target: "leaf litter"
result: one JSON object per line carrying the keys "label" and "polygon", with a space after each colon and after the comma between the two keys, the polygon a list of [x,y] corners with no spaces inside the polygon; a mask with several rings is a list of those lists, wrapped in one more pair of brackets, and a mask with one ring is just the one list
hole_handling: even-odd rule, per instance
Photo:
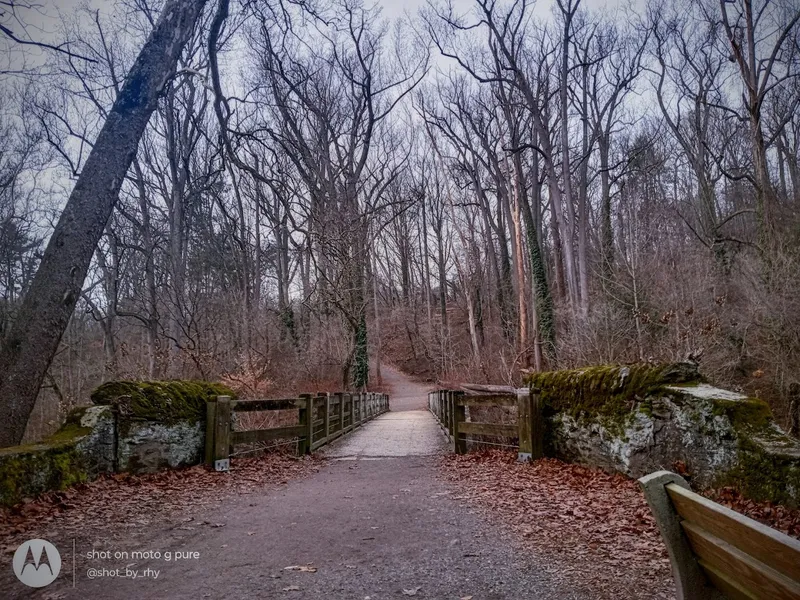
{"label": "leaf litter", "polygon": [[121,473],[105,476],[92,482],[78,485],[63,491],[51,492],[9,508],[0,508],[0,553],[11,554],[20,543],[31,536],[51,538],[108,538],[124,532],[131,535],[152,533],[154,526],[161,530],[190,531],[199,527],[224,528],[224,523],[197,521],[186,512],[200,512],[209,507],[217,506],[227,497],[263,491],[266,486],[278,486],[292,478],[299,478],[320,469],[321,460],[310,457],[300,459],[288,454],[270,453],[262,456],[236,459],[230,472],[216,472],[202,465],[179,470],[166,470],[150,474],[136,475]]}
{"label": "leaf litter", "polygon": [[[496,450],[487,450],[460,456],[452,455],[443,458],[443,477],[458,486],[457,494],[461,501],[477,508],[488,520],[498,521],[511,535],[512,543],[552,560],[547,563],[551,576],[564,580],[595,598],[675,598],[668,556],[646,502],[635,481],[620,475],[610,475],[600,471],[551,459],[544,459],[530,463],[516,463],[516,453]],[[630,581],[638,581],[641,585],[631,586]]]}
{"label": "leaf litter", "polygon": [[[500,450],[486,450],[442,457],[443,477],[458,486],[454,498],[478,507],[489,520],[497,520],[511,533],[515,544],[555,558],[552,575],[559,576],[567,575],[570,582],[584,587],[593,598],[674,598],[674,587],[667,553],[656,524],[637,482],[627,477],[553,459],[543,459],[528,463],[517,463],[516,453]],[[730,487],[702,492],[709,498],[789,535],[800,538],[800,510],[746,499]],[[640,585],[630,586],[630,581],[638,581]]]}

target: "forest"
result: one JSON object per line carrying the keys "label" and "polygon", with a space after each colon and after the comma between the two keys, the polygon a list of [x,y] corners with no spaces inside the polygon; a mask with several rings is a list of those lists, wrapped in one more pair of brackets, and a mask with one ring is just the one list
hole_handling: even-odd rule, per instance
{"label": "forest", "polygon": [[602,5],[588,0],[433,0],[387,18],[383,5],[356,0],[119,0],[64,9],[27,0],[0,0],[0,408],[8,418],[0,446],[53,433],[71,407],[86,403],[93,388],[106,381],[124,379],[202,379],[225,382],[244,397],[273,397],[288,389],[380,389],[380,366],[388,363],[431,380],[514,384],[524,373],[599,364],[695,360],[713,382],[769,401],[779,423],[788,425],[800,401],[800,10],[797,0],[676,0]]}

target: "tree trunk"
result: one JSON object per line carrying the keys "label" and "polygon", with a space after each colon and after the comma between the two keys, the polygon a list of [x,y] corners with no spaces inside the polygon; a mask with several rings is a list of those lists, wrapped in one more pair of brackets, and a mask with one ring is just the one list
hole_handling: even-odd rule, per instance
{"label": "tree trunk", "polygon": [[157,362],[158,332],[159,321],[158,308],[158,298],[155,280],[155,250],[156,246],[152,233],[149,207],[143,173],[138,160],[133,160],[133,166],[135,171],[140,211],[142,215],[141,232],[143,242],[145,266],[146,304],[148,308],[147,321],[148,367],[147,371],[149,379],[156,379],[158,374]]}
{"label": "tree trunk", "polygon": [[18,444],[22,438],[42,382],[73,312],[95,249],[117,201],[120,188],[135,155],[138,143],[167,80],[173,74],[180,54],[205,4],[205,0],[168,0],[155,27],[130,71],[86,162],[49,242],[31,287],[20,309],[19,315],[0,353],[0,413],[5,417],[0,432],[0,447]]}
{"label": "tree trunk", "polygon": [[610,144],[606,134],[601,134],[598,139],[600,163],[601,194],[600,223],[601,271],[604,288],[612,277],[615,260],[614,253],[614,240],[612,224],[611,195],[611,187],[609,169],[609,148]]}

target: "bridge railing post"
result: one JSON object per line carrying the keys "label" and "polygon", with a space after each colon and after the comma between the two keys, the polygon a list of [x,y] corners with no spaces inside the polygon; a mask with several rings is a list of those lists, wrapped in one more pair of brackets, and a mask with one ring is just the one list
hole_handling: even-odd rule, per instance
{"label": "bridge railing post", "polygon": [[304,429],[304,434],[300,439],[298,446],[298,455],[311,454],[311,446],[313,442],[313,420],[314,422],[313,397],[311,394],[301,394],[299,397],[305,401],[304,406],[299,409],[299,423]]}
{"label": "bridge railing post", "polygon": [[348,431],[354,429],[355,425],[355,395],[350,393],[346,393],[347,401],[348,423]]}
{"label": "bridge railing post", "polygon": [[[217,396],[216,406],[214,444],[214,463],[217,467],[217,461],[229,460],[230,456],[231,428],[231,398],[228,396]],[[227,466],[222,466],[216,470],[227,470]]]}
{"label": "bridge railing post", "polygon": [[205,450],[205,463],[213,466],[215,458],[215,437],[217,402],[217,398],[216,397],[206,403],[206,427]]}
{"label": "bridge railing post", "polygon": [[454,450],[456,454],[465,454],[467,450],[467,436],[459,431],[460,424],[466,422],[466,409],[465,405],[459,402],[459,398],[460,394],[453,393],[454,416],[453,423],[453,436]]}
{"label": "bridge railing post", "polygon": [[539,390],[532,391],[527,388],[517,389],[519,451],[517,460],[535,460],[543,456],[543,441],[544,427]]}
{"label": "bridge railing post", "polygon": [[452,400],[453,400],[452,394],[451,390],[446,392],[447,412],[447,430],[448,434],[452,437],[453,433],[453,429],[454,413]]}
{"label": "bridge railing post", "polygon": [[323,423],[324,435],[326,443],[330,441],[329,439],[331,434],[330,427],[330,416],[331,400],[330,393],[326,392],[323,400],[324,404]]}
{"label": "bridge railing post", "polygon": [[344,425],[344,393],[337,393],[336,397],[338,400],[338,404],[336,405],[337,421],[337,426],[336,431],[343,431]]}

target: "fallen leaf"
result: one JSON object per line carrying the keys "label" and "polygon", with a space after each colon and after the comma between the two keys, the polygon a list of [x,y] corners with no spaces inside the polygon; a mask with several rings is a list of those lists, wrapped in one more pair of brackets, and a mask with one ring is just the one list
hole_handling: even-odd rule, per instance
{"label": "fallen leaf", "polygon": [[317,568],[309,565],[293,565],[291,566],[284,567],[284,570],[300,572],[308,572],[313,573],[317,572]]}
{"label": "fallen leaf", "polygon": [[283,590],[281,591],[287,592],[296,591],[300,591],[301,589],[299,586],[295,585],[291,585],[281,589]]}

